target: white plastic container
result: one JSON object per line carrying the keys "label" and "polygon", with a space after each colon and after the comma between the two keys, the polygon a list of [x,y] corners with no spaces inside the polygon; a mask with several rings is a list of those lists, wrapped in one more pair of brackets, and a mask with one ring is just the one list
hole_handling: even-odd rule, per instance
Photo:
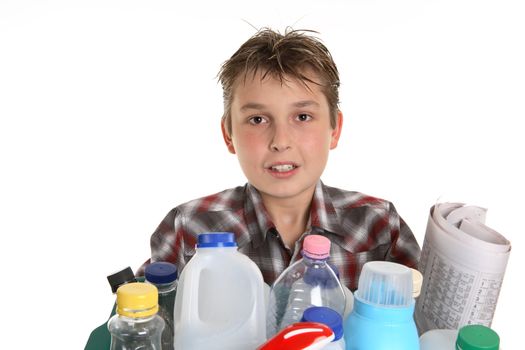
{"label": "white plastic container", "polygon": [[470,325],[462,327],[460,330],[440,329],[436,329],[425,332],[420,338],[420,350],[497,350],[501,350],[499,346],[500,340],[496,332],[489,328],[481,325]]}
{"label": "white plastic container", "polygon": [[246,256],[238,252],[234,235],[230,233],[208,233],[199,235],[196,253],[183,270],[179,280],[174,309],[175,321],[175,350],[248,350],[255,349],[265,341],[265,301],[263,277],[257,265]]}
{"label": "white plastic container", "polygon": [[420,338],[420,350],[430,350],[434,349],[445,350],[455,350],[456,342],[458,331],[449,329],[436,329],[425,332]]}

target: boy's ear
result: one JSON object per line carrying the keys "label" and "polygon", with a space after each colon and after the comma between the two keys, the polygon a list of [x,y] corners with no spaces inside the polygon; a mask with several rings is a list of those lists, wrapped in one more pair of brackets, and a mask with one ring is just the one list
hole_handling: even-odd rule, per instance
{"label": "boy's ear", "polygon": [[225,122],[224,118],[221,118],[221,129],[224,141],[227,147],[229,152],[233,154],[237,154],[236,153],[231,137],[227,131],[226,129]]}
{"label": "boy's ear", "polygon": [[338,111],[336,121],[336,126],[332,131],[331,138],[330,149],[332,149],[336,148],[341,134],[343,122],[343,115],[341,111]]}

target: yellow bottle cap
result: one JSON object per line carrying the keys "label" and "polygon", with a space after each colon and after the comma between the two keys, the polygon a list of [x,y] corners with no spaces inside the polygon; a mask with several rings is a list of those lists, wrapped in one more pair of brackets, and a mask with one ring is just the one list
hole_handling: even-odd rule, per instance
{"label": "yellow bottle cap", "polygon": [[130,283],[120,286],[117,291],[117,314],[133,318],[147,317],[156,314],[158,310],[158,289],[153,285],[148,283],[134,282],[135,283]]}

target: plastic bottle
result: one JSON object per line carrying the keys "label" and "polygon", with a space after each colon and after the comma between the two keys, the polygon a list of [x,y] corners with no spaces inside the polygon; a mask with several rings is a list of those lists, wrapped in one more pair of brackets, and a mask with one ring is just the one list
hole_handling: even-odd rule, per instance
{"label": "plastic bottle", "polygon": [[347,350],[419,350],[419,339],[413,316],[415,303],[413,297],[413,291],[412,272],[408,267],[391,262],[377,261],[364,263],[359,280],[358,289],[354,294],[354,307],[352,312],[344,322],[344,336]]}
{"label": "plastic bottle", "polygon": [[420,350],[499,350],[500,339],[496,332],[486,326],[480,325],[466,325],[459,330],[441,329],[436,329],[425,332],[420,338]]}
{"label": "plastic bottle", "polygon": [[145,281],[156,286],[158,290],[158,300],[159,308],[158,315],[163,318],[165,325],[164,331],[162,333],[162,349],[174,349],[174,307],[177,284],[177,268],[174,264],[167,262],[154,262],[146,267],[145,272]]}
{"label": "plastic bottle", "polygon": [[158,307],[158,293],[157,288],[153,285],[145,283],[136,282],[126,284],[118,288],[117,293],[117,314],[112,317],[108,323],[108,328],[111,335],[111,350],[161,350],[161,334],[164,328],[164,322],[162,318],[157,315]]}
{"label": "plastic bottle", "polygon": [[[343,320],[347,318],[348,314],[349,315],[353,308],[353,293],[349,290],[347,286],[341,283],[341,285],[345,294],[346,304],[344,310]],[[329,262],[327,262],[330,267],[332,268],[338,279],[339,279],[339,272],[337,266]]]}
{"label": "plastic bottle", "polygon": [[262,274],[256,264],[246,256],[237,250],[234,233],[208,233],[199,235],[195,254],[185,267],[180,276],[175,302],[175,350],[252,350],[265,341],[265,300]]}
{"label": "plastic bottle", "polygon": [[322,348],[325,350],[345,350],[345,343],[343,335],[343,320],[340,314],[333,310],[327,307],[311,307],[306,309],[300,322],[315,322],[324,324],[328,326],[333,331],[334,335],[334,339],[327,345]]}
{"label": "plastic bottle", "polygon": [[330,250],[330,242],[328,238],[318,235],[310,235],[304,238],[302,258],[287,268],[272,285],[267,316],[267,337],[271,338],[286,326],[300,321],[305,310],[312,306],[325,306],[331,308],[343,316],[346,302],[345,293],[334,271],[327,263]]}

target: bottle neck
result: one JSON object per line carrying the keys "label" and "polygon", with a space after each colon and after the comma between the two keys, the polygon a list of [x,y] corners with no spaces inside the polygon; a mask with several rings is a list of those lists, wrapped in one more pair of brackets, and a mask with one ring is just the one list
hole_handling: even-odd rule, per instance
{"label": "bottle neck", "polygon": [[307,256],[309,255],[304,254],[302,260],[308,265],[315,265],[313,264],[322,265],[326,265],[328,258],[324,259],[318,259]]}
{"label": "bottle neck", "polygon": [[177,285],[177,280],[172,281],[174,282],[166,283],[159,283],[147,282],[156,286],[160,294],[168,293],[176,289]]}
{"label": "bottle neck", "polygon": [[131,317],[123,315],[118,314],[118,317],[123,320],[127,322],[139,322],[141,323],[150,321],[156,317],[157,315],[157,313],[154,314],[149,316],[141,317]]}
{"label": "bottle neck", "polygon": [[236,246],[230,247],[226,247],[220,246],[222,247],[197,247],[196,250],[199,254],[208,254],[227,253],[233,253],[237,252],[238,247]]}

